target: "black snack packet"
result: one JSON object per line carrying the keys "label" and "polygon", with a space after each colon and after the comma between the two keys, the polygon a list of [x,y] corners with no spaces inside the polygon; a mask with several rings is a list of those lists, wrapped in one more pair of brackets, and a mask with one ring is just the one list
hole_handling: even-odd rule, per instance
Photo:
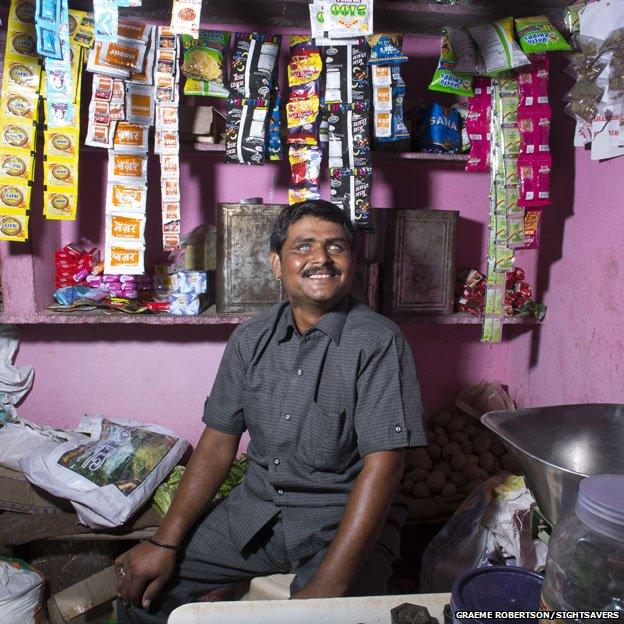
{"label": "black snack packet", "polygon": [[372,166],[351,169],[347,168],[338,168],[330,169],[330,200],[348,213],[357,229],[369,232],[373,231],[371,216],[371,196]]}
{"label": "black snack packet", "polygon": [[329,137],[329,168],[349,168],[370,166],[369,110],[368,103],[364,102],[350,104],[330,104],[326,106]]}
{"label": "black snack packet", "polygon": [[236,98],[227,100],[227,111],[225,137],[226,141],[225,163],[231,163],[261,165],[265,164],[267,123],[269,108],[269,100],[259,99],[241,99]]}
{"label": "black snack packet", "polygon": [[328,46],[323,48],[326,69],[324,93],[326,103],[348,103],[368,101],[370,97],[368,68],[369,46],[361,40],[357,44]]}
{"label": "black snack packet", "polygon": [[231,96],[245,98],[269,98],[272,92],[277,70],[281,39],[280,35],[269,36],[255,33],[235,33],[230,84]]}

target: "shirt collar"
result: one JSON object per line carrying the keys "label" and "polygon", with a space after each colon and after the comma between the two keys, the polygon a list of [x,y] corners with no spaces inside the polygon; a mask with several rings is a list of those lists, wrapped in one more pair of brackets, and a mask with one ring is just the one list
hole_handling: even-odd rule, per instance
{"label": "shirt collar", "polygon": [[[335,342],[339,344],[344,326],[349,312],[352,306],[351,298],[347,295],[338,306],[326,314],[312,329],[316,329],[321,331],[327,335]],[[286,304],[283,309],[283,313],[280,319],[277,330],[277,337],[279,342],[290,340],[296,329],[290,304]]]}

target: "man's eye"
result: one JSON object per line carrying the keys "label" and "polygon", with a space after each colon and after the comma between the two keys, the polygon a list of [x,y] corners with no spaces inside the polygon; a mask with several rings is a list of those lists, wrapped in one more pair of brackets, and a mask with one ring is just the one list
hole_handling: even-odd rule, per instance
{"label": "man's eye", "polygon": [[337,243],[334,243],[329,246],[329,248],[330,250],[335,251],[342,251],[344,250],[343,246]]}
{"label": "man's eye", "polygon": [[306,243],[305,243],[298,245],[296,249],[299,251],[309,251],[310,247],[310,245]]}

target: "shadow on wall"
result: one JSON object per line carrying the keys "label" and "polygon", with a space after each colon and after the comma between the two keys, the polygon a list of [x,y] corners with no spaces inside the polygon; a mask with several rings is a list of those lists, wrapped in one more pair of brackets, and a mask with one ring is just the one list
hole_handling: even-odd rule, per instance
{"label": "shadow on wall", "polygon": [[[562,98],[571,86],[572,78],[567,78],[562,69],[568,64],[561,56],[550,54],[550,76],[558,78],[551,80],[549,93],[552,109],[551,134],[551,148],[553,155],[553,164],[551,174],[551,189],[552,205],[545,207],[542,213],[541,236],[538,254],[535,284],[535,301],[544,301],[550,285],[550,275],[551,267],[562,258],[565,226],[566,220],[572,217],[574,212],[575,166],[575,150],[573,143],[575,125],[573,119],[564,112]],[[538,363],[542,327],[536,327],[532,335],[529,368],[535,368]]]}

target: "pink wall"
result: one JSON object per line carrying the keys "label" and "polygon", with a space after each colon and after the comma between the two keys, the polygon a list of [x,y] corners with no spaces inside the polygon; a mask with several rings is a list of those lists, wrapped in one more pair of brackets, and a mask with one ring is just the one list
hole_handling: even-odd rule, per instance
{"label": "pink wall", "polygon": [[[111,416],[142,419],[166,425],[195,442],[202,430],[201,417],[203,402],[212,385],[225,343],[233,327],[80,326],[48,326],[23,326],[18,362],[34,365],[36,373],[34,388],[20,408],[20,414],[36,422],[70,427],[76,425],[82,413],[99,413]],[[483,267],[486,231],[488,175],[465,174],[461,166],[408,161],[383,161],[376,164],[373,204],[378,207],[450,209],[461,211],[457,264]],[[482,379],[506,379],[507,345],[481,345],[479,326],[430,326],[407,322],[402,326],[410,341],[419,370],[426,408],[430,411],[448,404],[459,390]],[[182,158],[183,228],[186,232],[202,221],[214,223],[215,203],[262,195],[265,202],[286,202],[287,170],[285,163],[258,168],[222,164],[219,154],[195,154]],[[81,160],[81,197],[78,221],[63,225],[62,240],[64,244],[82,235],[102,244],[104,188],[102,174],[105,159],[99,154],[85,153]],[[437,62],[438,42],[432,39],[410,39],[407,50],[411,58],[405,73],[409,85],[419,85],[420,92],[414,89],[409,96],[421,96]],[[148,210],[148,244],[158,245],[160,224],[158,194],[151,193]],[[44,235],[53,224],[38,223],[33,236]],[[519,336],[524,329],[509,327],[508,335]],[[48,262],[43,250],[38,250],[40,262]]]}
{"label": "pink wall", "polygon": [[[553,121],[555,161],[553,189],[554,204],[545,210],[541,250],[532,259],[536,266],[538,291],[549,307],[547,323],[537,331],[509,342],[508,367],[508,383],[520,406],[537,406],[591,402],[624,403],[624,385],[621,372],[622,350],[624,346],[624,325],[622,321],[621,288],[624,272],[622,245],[624,214],[621,203],[624,195],[624,162],[621,158],[603,162],[591,161],[589,153],[571,147],[573,124],[558,104]],[[554,101],[570,86],[567,81],[556,81],[551,95]]]}

